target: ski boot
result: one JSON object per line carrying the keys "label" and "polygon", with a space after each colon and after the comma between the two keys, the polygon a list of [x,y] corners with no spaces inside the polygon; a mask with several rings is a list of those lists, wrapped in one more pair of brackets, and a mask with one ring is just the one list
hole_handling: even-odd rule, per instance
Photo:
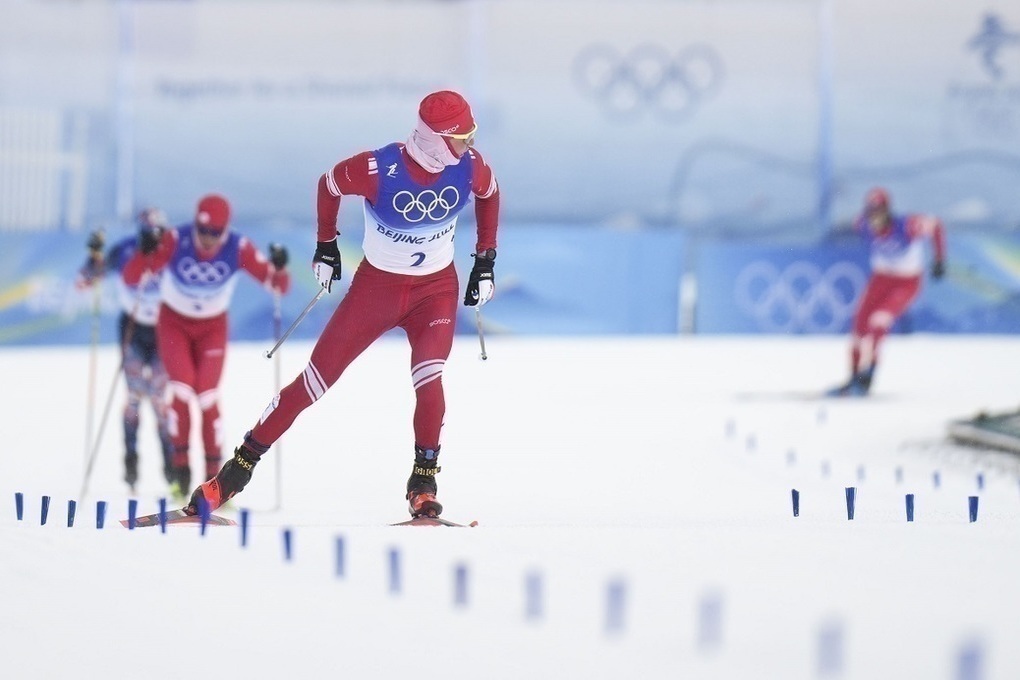
{"label": "ski boot", "polygon": [[138,458],[137,453],[130,452],[125,455],[124,463],[125,468],[124,481],[128,484],[133,494],[138,478]]}
{"label": "ski boot", "polygon": [[173,466],[169,469],[168,473],[170,496],[174,502],[183,502],[188,498],[190,490],[191,474],[190,466],[185,465],[183,466]]}
{"label": "ski boot", "polygon": [[846,384],[833,389],[827,392],[827,396],[842,397],[862,397],[867,396],[870,390],[875,369],[874,365],[866,369],[862,370],[855,373]]}
{"label": "ski boot", "polygon": [[183,509],[190,515],[198,515],[203,503],[209,512],[218,509],[244,488],[251,479],[254,467],[263,455],[252,448],[249,444],[250,439],[246,438],[245,443],[235,449],[233,458],[227,461],[219,471],[207,481],[197,487],[192,495],[189,504]]}
{"label": "ski boot", "polygon": [[435,475],[442,470],[437,464],[439,449],[424,449],[415,445],[415,464],[408,480],[406,498],[409,503],[409,512],[412,517],[438,517],[442,511],[442,505],[436,500],[437,486]]}

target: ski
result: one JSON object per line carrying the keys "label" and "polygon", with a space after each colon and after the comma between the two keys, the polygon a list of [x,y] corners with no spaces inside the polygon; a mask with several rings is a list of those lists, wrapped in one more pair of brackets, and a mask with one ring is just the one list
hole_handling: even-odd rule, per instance
{"label": "ski", "polygon": [[[189,515],[183,509],[167,510],[165,514],[167,524],[201,524],[201,517],[197,515]],[[160,525],[160,513],[140,516],[135,519],[135,527],[138,528],[156,526]],[[210,514],[207,519],[207,525],[234,526],[237,524],[234,520],[214,514]],[[129,527],[129,520],[125,519],[119,522],[125,527]]]}
{"label": "ski", "polygon": [[392,524],[390,526],[437,526],[460,527],[474,527],[478,526],[477,520],[473,521],[468,524],[460,524],[439,517],[423,516],[419,516],[405,521]]}

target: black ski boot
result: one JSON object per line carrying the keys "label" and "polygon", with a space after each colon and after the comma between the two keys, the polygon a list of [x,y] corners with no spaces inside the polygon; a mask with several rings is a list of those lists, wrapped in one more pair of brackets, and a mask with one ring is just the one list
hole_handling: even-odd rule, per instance
{"label": "black ski boot", "polygon": [[439,449],[424,449],[415,445],[415,463],[411,474],[407,482],[407,491],[406,498],[409,503],[409,511],[412,517],[438,517],[442,511],[442,505],[436,500],[437,488],[435,477],[442,469],[437,464]]}
{"label": "black ski boot", "polygon": [[251,479],[255,465],[269,448],[252,440],[249,432],[241,445],[234,450],[234,454],[213,477],[196,488],[185,511],[191,515],[198,515],[204,501],[209,512],[216,510],[243,489]]}
{"label": "black ski boot", "polygon": [[129,486],[133,492],[138,479],[138,456],[136,452],[128,452],[125,456],[124,460],[125,468],[124,480]]}

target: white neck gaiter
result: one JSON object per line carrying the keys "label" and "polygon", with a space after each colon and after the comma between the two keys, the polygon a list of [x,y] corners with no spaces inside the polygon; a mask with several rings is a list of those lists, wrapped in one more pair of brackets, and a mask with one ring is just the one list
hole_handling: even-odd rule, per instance
{"label": "white neck gaiter", "polygon": [[439,173],[447,166],[459,164],[459,159],[450,149],[443,137],[436,133],[419,118],[416,128],[412,132],[406,144],[406,149],[411,158],[431,173]]}

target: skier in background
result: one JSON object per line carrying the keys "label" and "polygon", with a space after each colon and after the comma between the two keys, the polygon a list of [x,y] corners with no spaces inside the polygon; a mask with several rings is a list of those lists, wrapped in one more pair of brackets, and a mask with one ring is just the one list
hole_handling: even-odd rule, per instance
{"label": "skier in background", "polygon": [[[168,430],[166,396],[167,374],[158,352],[155,326],[160,302],[159,282],[156,277],[146,277],[130,286],[118,275],[118,297],[121,308],[118,324],[122,356],[122,367],[127,387],[127,400],[123,413],[125,482],[134,490],[138,477],[138,453],[137,446],[141,400],[148,399],[155,413],[158,435],[162,450],[165,475],[169,483],[172,446]],[[90,288],[107,273],[121,273],[125,264],[145,243],[157,243],[167,226],[166,216],[161,210],[149,208],[142,211],[137,218],[137,234],[118,240],[104,256],[105,237],[101,231],[92,232],[87,243],[89,253],[75,284],[80,289]]]}
{"label": "skier in background", "polygon": [[854,223],[854,229],[869,242],[871,275],[860,300],[853,320],[850,355],[851,376],[846,383],[829,391],[830,396],[865,396],[870,391],[878,362],[880,344],[895,322],[910,306],[921,290],[925,259],[924,244],[928,239],[933,243],[934,256],[930,272],[935,280],[941,279],[945,272],[946,246],[944,228],[940,220],[928,215],[894,215],[891,211],[889,193],[881,188],[873,188],[866,194],[864,210]]}
{"label": "skier in background", "polygon": [[236,275],[241,269],[279,295],[289,291],[290,278],[286,267],[288,255],[284,246],[272,244],[268,260],[246,237],[229,229],[230,207],[225,197],[211,193],[200,200],[193,223],[165,230],[159,240],[143,241],[139,250],[124,266],[124,279],[129,285],[137,284],[146,273],[161,273],[160,286],[162,301],[158,316],[157,335],[159,350],[168,374],[172,396],[169,417],[169,430],[173,444],[171,464],[171,492],[178,501],[187,498],[190,491],[191,473],[189,458],[190,426],[190,402],[197,401],[202,417],[201,431],[205,454],[205,475],[215,475],[221,464],[221,438],[218,388],[224,365],[228,335],[228,308],[237,282]]}
{"label": "skier in background", "polygon": [[436,499],[440,433],[446,408],[441,374],[452,344],[460,288],[454,263],[454,233],[457,217],[474,195],[477,229],[472,266],[463,303],[469,306],[483,305],[492,297],[499,194],[494,174],[478,152],[471,149],[477,127],[467,101],[454,91],[429,93],[420,103],[417,123],[406,144],[395,143],[342,160],[319,178],[317,200],[317,246],[312,265],[318,281],[327,292],[341,275],[341,260],[337,242],[337,215],[342,196],[363,196],[366,221],[364,255],[349,289],[317,341],[305,370],[274,398],[219,473],[197,488],[186,511],[197,515],[202,500],[213,510],[245,488],[258,461],[306,408],[316,401],[337,381],[348,365],[385,332],[398,326],[406,332],[411,348],[411,379],[417,400],[413,416],[414,460],[405,495],[412,516],[438,516],[443,509]]}

